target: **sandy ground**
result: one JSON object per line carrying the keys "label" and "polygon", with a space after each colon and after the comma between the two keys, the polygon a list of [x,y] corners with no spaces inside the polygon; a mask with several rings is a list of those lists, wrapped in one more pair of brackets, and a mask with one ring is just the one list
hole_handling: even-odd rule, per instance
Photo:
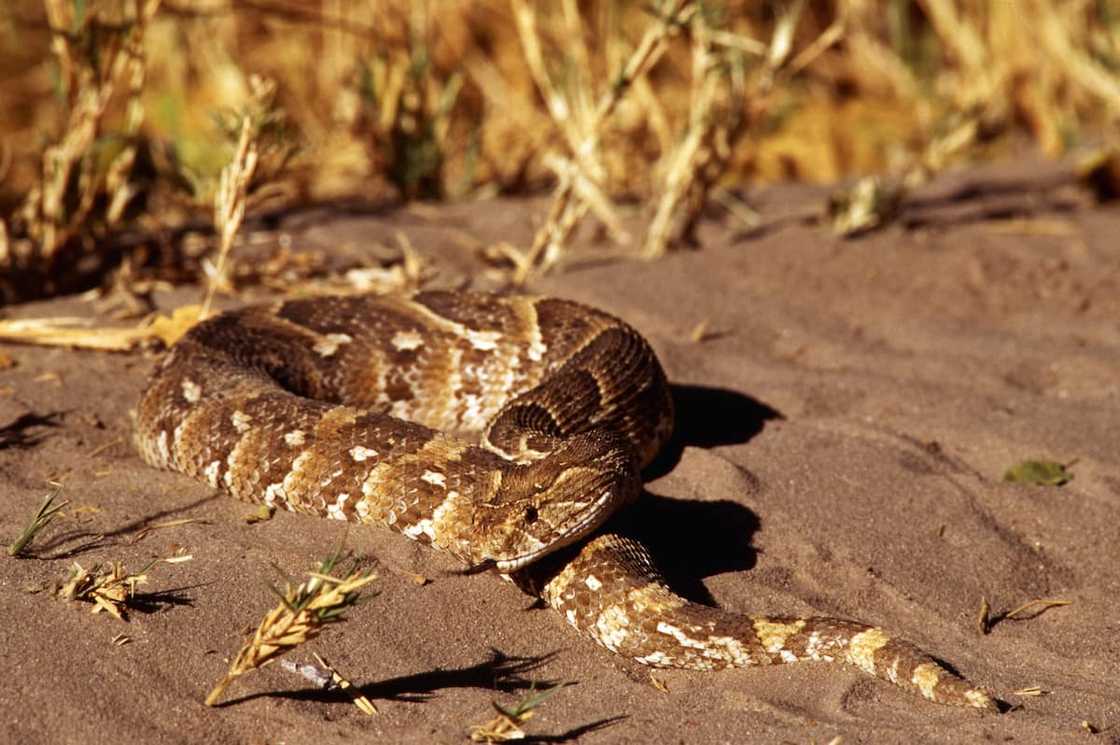
{"label": "sandy ground", "polygon": [[[658,672],[667,692],[655,688],[648,671],[578,637],[552,613],[491,576],[453,576],[454,563],[387,532],[284,514],[251,526],[242,518],[253,509],[180,476],[148,470],[131,448],[129,414],[155,357],[4,346],[16,365],[0,373],[0,538],[9,539],[36,508],[50,479],[61,480],[72,508],[33,545],[33,559],[0,558],[0,741],[16,743],[207,743],[463,742],[468,727],[492,717],[491,701],[513,704],[535,683],[568,682],[526,727],[540,742],[832,742],[1120,742],[1120,618],[1116,613],[1120,579],[1120,211],[1094,207],[1073,189],[1045,186],[1061,169],[1024,163],[948,176],[918,195],[899,225],[863,239],[842,242],[796,217],[821,199],[819,190],[780,187],[751,194],[764,225],[751,231],[715,215],[700,230],[701,248],[652,263],[585,266],[547,279],[533,288],[598,305],[624,317],[651,338],[674,383],[680,417],[675,443],[649,475],[641,510],[645,532],[681,591],[695,599],[746,612],[836,614],[879,624],[923,646],[1014,706],[997,716],[940,707],[844,667],[804,665],[717,673]],[[252,626],[272,604],[273,563],[298,575],[344,538],[353,550],[380,560],[377,594],[311,646],[347,674],[381,710],[368,719],[337,693],[316,690],[275,666],[233,684],[224,707],[209,710],[200,703]],[[527,240],[546,203],[534,199],[371,213],[317,209],[278,220],[297,246],[358,246],[403,232],[453,278],[471,269],[464,241]],[[194,561],[152,568],[147,609],[126,624],[33,590],[64,574],[69,563],[121,560],[133,568],[183,548]],[[1062,488],[1011,485],[1000,480],[1005,468],[1029,456],[1074,463],[1074,480]],[[1000,612],[1041,596],[1072,601],[1030,620],[1002,622],[981,636],[974,620],[984,597]],[[8,309],[11,317],[89,314],[89,305],[67,299]],[[180,517],[206,520],[140,535],[143,527]],[[160,297],[166,307],[195,298],[196,290]],[[696,343],[689,334],[703,322],[712,336]],[[1039,698],[1013,694],[1030,685],[1047,692]]]}

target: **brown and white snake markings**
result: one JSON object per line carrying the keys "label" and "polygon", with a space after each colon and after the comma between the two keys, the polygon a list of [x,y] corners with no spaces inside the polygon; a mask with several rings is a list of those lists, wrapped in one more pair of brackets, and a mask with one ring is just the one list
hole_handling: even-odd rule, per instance
{"label": "brown and white snake markings", "polygon": [[493,568],[542,598],[576,629],[612,651],[647,665],[702,670],[819,660],[846,663],[918,693],[934,702],[995,710],[991,695],[949,672],[922,651],[876,627],[834,618],[751,617],[689,602],[669,590],[644,546],[631,538],[596,531],[614,510],[638,498],[641,468],[653,458],[672,432],[672,402],[663,370],[647,342],[624,322],[592,308],[556,299],[455,292],[424,292],[411,297],[375,296],[298,300],[228,312],[197,325],[163,358],[137,406],[137,445],[147,463],[191,475],[238,498],[330,518],[383,525],[453,554],[473,568]]}

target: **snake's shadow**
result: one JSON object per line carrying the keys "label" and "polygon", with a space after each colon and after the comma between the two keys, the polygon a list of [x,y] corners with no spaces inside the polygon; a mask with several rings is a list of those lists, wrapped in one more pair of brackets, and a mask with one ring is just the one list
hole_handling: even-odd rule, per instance
{"label": "snake's shadow", "polygon": [[665,475],[674,469],[679,462],[685,447],[709,448],[746,443],[761,431],[767,421],[785,418],[780,412],[766,404],[742,393],[728,389],[693,385],[671,384],[670,389],[675,411],[675,424],[673,434],[654,461],[643,471],[643,480],[649,481]]}
{"label": "snake's shadow", "polygon": [[[440,668],[355,686],[357,691],[372,699],[423,703],[435,697],[437,691],[455,688],[480,688],[508,693],[530,691],[542,686],[549,687],[562,684],[558,681],[535,679],[526,675],[548,664],[556,653],[534,656],[520,656],[508,655],[495,648],[491,648],[489,658],[477,664],[456,668]],[[285,698],[293,700],[348,702],[351,694],[341,689],[333,687],[326,690],[319,688],[305,688],[249,694],[223,702],[221,707],[261,698]]]}
{"label": "snake's shadow", "polygon": [[0,428],[0,450],[9,448],[18,449],[27,449],[37,445],[45,438],[47,433],[43,430],[60,426],[61,418],[68,412],[56,411],[45,414],[25,413]]}
{"label": "snake's shadow", "polygon": [[[714,600],[702,582],[703,578],[726,572],[749,570],[755,565],[756,553],[751,544],[754,532],[759,528],[759,516],[742,504],[729,500],[699,501],[660,496],[644,489],[638,503],[612,519],[605,528],[634,537],[648,547],[660,569],[675,591],[694,602],[713,606]],[[671,385],[676,413],[676,426],[672,438],[656,460],[644,471],[643,478],[648,481],[669,473],[678,464],[685,447],[709,448],[745,443],[759,433],[767,421],[782,418],[780,412],[760,401],[733,390],[689,385]]]}

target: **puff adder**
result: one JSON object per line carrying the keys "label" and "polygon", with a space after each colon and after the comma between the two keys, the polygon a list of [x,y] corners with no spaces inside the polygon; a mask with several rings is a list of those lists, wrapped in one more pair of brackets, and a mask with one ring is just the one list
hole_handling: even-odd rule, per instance
{"label": "puff adder", "polygon": [[611,651],[651,666],[705,670],[817,660],[850,664],[938,703],[995,709],[990,694],[953,674],[920,650],[876,627],[834,618],[782,618],[745,615],[691,603],[670,591],[643,545],[628,537],[598,530],[611,514],[640,494],[640,469],[650,462],[672,432],[673,410],[665,375],[647,341],[622,321],[592,308],[558,299],[462,292],[425,292],[411,296],[362,296],[297,300],[227,312],[195,326],[160,362],[136,410],[136,443],[146,462],[195,477],[238,498],[329,518],[382,525],[451,553],[474,568],[493,568],[543,599],[577,630]]}

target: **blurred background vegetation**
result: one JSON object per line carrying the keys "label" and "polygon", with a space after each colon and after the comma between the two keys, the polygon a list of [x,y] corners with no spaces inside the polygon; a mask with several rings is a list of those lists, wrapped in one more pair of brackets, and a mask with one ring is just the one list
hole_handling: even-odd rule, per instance
{"label": "blurred background vegetation", "polygon": [[[827,182],[864,174],[929,175],[951,162],[998,157],[1029,145],[1054,158],[1082,145],[1116,144],[1120,112],[1120,0],[711,0],[703,2],[596,0],[5,0],[0,14],[0,263],[9,274],[0,296],[12,298],[20,282],[33,294],[53,290],[44,278],[98,250],[108,238],[185,224],[214,208],[224,172],[251,140],[241,208],[262,209],[332,200],[465,199],[566,188],[611,230],[617,205],[652,204],[656,234],[643,243],[645,256],[658,255],[673,239],[670,217],[686,230],[703,203],[738,185],[785,180]],[[524,266],[548,264],[539,245]],[[565,213],[554,203],[554,223],[580,217]]]}

